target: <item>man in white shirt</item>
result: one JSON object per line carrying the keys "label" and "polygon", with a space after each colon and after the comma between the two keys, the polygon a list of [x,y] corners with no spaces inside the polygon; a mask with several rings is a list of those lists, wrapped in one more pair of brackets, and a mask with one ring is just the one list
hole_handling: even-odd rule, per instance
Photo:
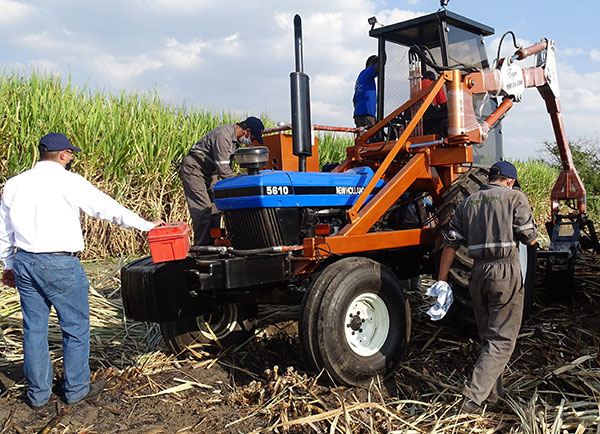
{"label": "man in white shirt", "polygon": [[152,222],[143,219],[96,188],[84,178],[68,170],[76,152],[82,149],[73,146],[67,137],[59,133],[50,133],[42,137],[39,143],[41,159],[33,168],[9,179],[5,184],[0,205],[0,257],[3,267],[2,282],[6,285],[18,288],[23,316],[24,348],[24,371],[28,386],[27,394],[30,406],[35,409],[42,408],[49,400],[52,387],[53,371],[47,341],[50,307],[54,306],[63,335],[63,360],[65,375],[63,390],[67,404],[74,404],[99,396],[106,383],[104,379],[90,385],[89,350],[89,303],[88,296],[89,282],[76,253],[83,250],[84,244],[80,221],[81,212],[127,227],[147,231],[164,222],[160,220]]}

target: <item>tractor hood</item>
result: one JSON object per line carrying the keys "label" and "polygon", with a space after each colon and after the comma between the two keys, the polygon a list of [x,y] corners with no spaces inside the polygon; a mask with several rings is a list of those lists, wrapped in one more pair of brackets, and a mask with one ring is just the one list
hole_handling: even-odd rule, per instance
{"label": "tractor hood", "polygon": [[[215,205],[220,210],[256,208],[315,207],[350,207],[362,192],[374,175],[373,170],[368,167],[354,168],[342,173],[323,172],[298,172],[265,170],[256,175],[242,175],[217,182],[214,188]],[[379,180],[373,192],[375,194],[385,185],[385,181]]]}

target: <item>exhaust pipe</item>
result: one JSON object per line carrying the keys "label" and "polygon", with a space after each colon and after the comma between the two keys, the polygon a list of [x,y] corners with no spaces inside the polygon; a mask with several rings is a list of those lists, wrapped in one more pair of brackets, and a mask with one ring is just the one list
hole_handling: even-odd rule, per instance
{"label": "exhaust pipe", "polygon": [[302,32],[301,23],[301,17],[295,14],[294,21],[295,59],[296,71],[290,74],[291,96],[291,110],[293,154],[299,157],[299,172],[306,172],[306,157],[312,155],[311,132],[310,97],[309,92],[309,76],[303,72]]}

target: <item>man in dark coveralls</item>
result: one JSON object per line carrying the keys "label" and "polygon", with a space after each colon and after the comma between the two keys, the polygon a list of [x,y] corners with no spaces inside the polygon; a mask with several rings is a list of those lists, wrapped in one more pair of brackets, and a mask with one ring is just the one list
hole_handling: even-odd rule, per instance
{"label": "man in dark coveralls", "polygon": [[255,139],[259,144],[263,144],[262,133],[264,126],[261,120],[255,117],[248,117],[245,121],[233,124],[226,124],[211,130],[192,146],[187,156],[184,157],[180,171],[180,176],[191,217],[194,235],[194,245],[198,246],[210,244],[210,229],[214,227],[218,228],[219,215],[213,201],[213,188],[218,176],[223,179],[234,177],[236,175],[230,167],[234,153],[241,144],[250,145]]}
{"label": "man in dark coveralls", "polygon": [[466,382],[463,391],[462,411],[472,413],[479,412],[484,401],[493,402],[503,396],[502,375],[514,349],[522,318],[524,291],[519,259],[518,242],[533,246],[537,240],[537,230],[534,224],[531,209],[525,194],[512,188],[517,178],[517,170],[510,162],[500,161],[492,166],[487,184],[459,204],[447,230],[443,234],[444,244],[438,280],[447,281],[448,273],[458,247],[462,244],[467,245],[469,254],[474,260],[469,288],[481,343],[481,352],[475,364],[471,378]]}

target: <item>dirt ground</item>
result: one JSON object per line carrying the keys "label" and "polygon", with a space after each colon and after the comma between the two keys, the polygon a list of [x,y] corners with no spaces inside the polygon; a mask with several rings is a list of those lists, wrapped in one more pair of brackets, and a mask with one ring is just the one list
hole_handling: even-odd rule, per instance
{"label": "dirt ground", "polygon": [[[62,402],[59,391],[62,376],[60,358],[55,358],[55,390],[46,409],[34,412],[26,405],[24,381],[20,362],[0,364],[0,433],[137,433],[368,432],[549,432],[555,424],[558,432],[599,432],[600,359],[598,354],[600,322],[600,258],[587,257],[577,265],[576,291],[561,301],[551,300],[543,287],[537,291],[535,311],[525,324],[504,380],[509,399],[503,407],[488,407],[483,416],[456,416],[461,388],[478,354],[478,346],[472,338],[452,327],[453,319],[443,324],[430,322],[424,314],[423,301],[418,291],[409,294],[413,308],[413,333],[405,363],[391,379],[367,389],[331,386],[309,368],[298,340],[295,322],[278,323],[236,351],[229,349],[216,355],[179,360],[168,354],[157,339],[156,328],[151,328],[146,339],[159,342],[150,350],[131,350],[132,346],[104,345],[99,351],[92,346],[91,362],[94,377],[108,379],[107,390],[94,402],[68,407]],[[101,290],[118,300],[118,278],[111,275]]]}

